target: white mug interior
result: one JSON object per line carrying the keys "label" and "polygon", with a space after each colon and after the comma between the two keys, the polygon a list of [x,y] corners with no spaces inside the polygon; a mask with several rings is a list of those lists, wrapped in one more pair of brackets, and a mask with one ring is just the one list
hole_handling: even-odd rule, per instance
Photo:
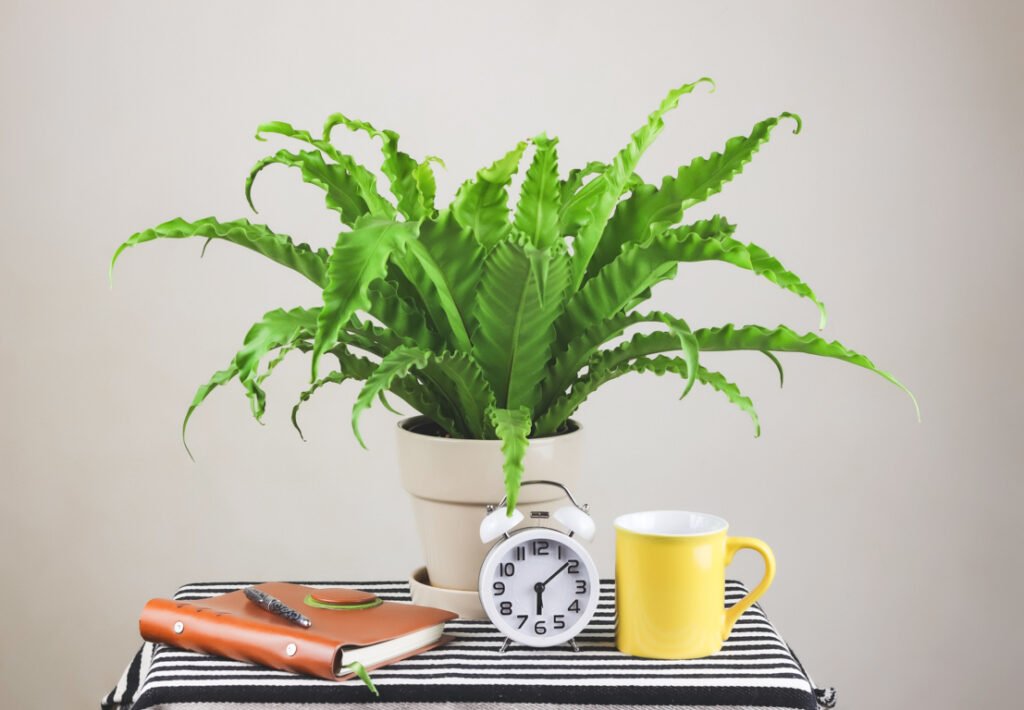
{"label": "white mug interior", "polygon": [[683,511],[660,510],[638,512],[621,515],[614,520],[615,528],[643,535],[671,537],[701,536],[717,533],[728,529],[727,521],[717,516],[702,513]]}

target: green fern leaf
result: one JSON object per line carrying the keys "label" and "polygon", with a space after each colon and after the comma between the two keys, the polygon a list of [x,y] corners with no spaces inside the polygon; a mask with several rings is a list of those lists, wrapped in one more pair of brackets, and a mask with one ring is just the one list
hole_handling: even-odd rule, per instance
{"label": "green fern leaf", "polygon": [[[453,399],[449,394],[448,382],[433,383],[424,371],[423,383],[416,376],[408,375],[393,381],[390,390],[420,413],[425,415],[454,438],[466,437],[466,426],[455,421],[457,417],[461,422],[457,399]],[[361,346],[382,358],[401,346],[392,332],[367,324],[361,324],[355,328],[350,328],[342,337],[357,347]],[[342,347],[334,349],[332,353],[338,356],[340,366],[345,372],[356,373],[359,380],[365,380],[377,365],[363,358],[353,355]],[[357,345],[353,336],[359,332],[364,340]],[[481,389],[480,396],[485,394]]]}
{"label": "green fern leaf", "polygon": [[[417,410],[433,419],[452,435],[459,437],[466,436],[467,427],[463,422],[459,412],[457,399],[452,393],[452,386],[442,376],[440,381],[434,381],[423,372],[422,382],[411,376],[395,382],[391,389]],[[352,322],[339,335],[339,341],[346,346],[361,350],[383,359],[393,351],[403,347],[422,348],[422,344],[401,337],[392,331],[369,323]]]}
{"label": "green fern leaf", "polygon": [[252,188],[258,175],[268,166],[278,164],[299,169],[304,182],[317,186],[325,192],[325,202],[328,209],[338,212],[343,223],[352,226],[359,217],[369,213],[369,207],[360,194],[360,187],[349,173],[340,165],[326,163],[319,151],[303,151],[295,153],[282,149],[273,155],[262,159],[255,164],[247,177],[245,184],[245,197],[253,211],[257,213],[252,197]]}
{"label": "green fern leaf", "polygon": [[320,378],[299,394],[299,399],[292,408],[292,424],[298,432],[302,441],[307,440],[299,424],[299,409],[320,389],[329,384],[339,384],[351,380],[361,381],[367,379],[378,365],[368,359],[355,356],[342,345],[333,349],[332,353],[337,357],[339,370],[329,373],[324,377]]}
{"label": "green fern leaf", "polygon": [[[261,320],[252,326],[245,336],[242,347],[235,356],[230,367],[214,374],[208,382],[199,387],[182,423],[182,439],[188,452],[188,447],[185,438],[187,426],[194,412],[214,389],[237,377],[244,387],[253,415],[260,422],[266,407],[266,397],[261,385],[289,351],[302,348],[303,340],[311,337],[316,320],[317,310],[297,308],[290,311],[278,309],[266,313]],[[277,349],[280,353],[269,364],[264,374],[259,372],[260,363],[267,355]]]}
{"label": "green fern leaf", "polygon": [[111,260],[110,267],[111,281],[114,267],[120,255],[127,249],[133,246],[158,239],[179,239],[193,237],[224,240],[250,249],[301,274],[321,287],[326,281],[326,264],[329,256],[326,250],[313,250],[306,243],[295,244],[289,236],[275,233],[265,226],[253,224],[244,219],[221,222],[211,216],[192,222],[176,218],[152,228],[134,234],[118,247]]}
{"label": "green fern leaf", "polygon": [[399,294],[395,282],[379,280],[372,283],[370,287],[370,314],[403,340],[436,350],[442,348],[444,340],[428,324],[426,315],[418,304],[408,301]]}
{"label": "green fern leaf", "polygon": [[421,193],[417,173],[422,165],[410,156],[397,148],[399,135],[393,131],[385,130],[382,134],[384,159],[381,168],[390,181],[392,194],[396,197],[398,210],[409,220],[419,220],[429,215],[424,206],[424,197]]}
{"label": "green fern leaf", "polygon": [[[431,364],[421,372],[422,383],[410,376],[395,382],[390,389],[418,411],[429,417],[454,437],[460,438],[472,435],[478,428],[466,423],[462,407],[472,410],[466,402],[460,403],[459,383],[457,374],[447,373],[435,366],[439,357],[431,351]],[[344,344],[383,358],[400,347],[421,347],[422,343],[403,338],[390,330],[377,327],[370,323],[350,323],[339,335],[339,340]],[[492,395],[487,387],[479,390],[476,394],[489,404]]]}
{"label": "green fern leaf", "polygon": [[[487,389],[469,390],[478,383],[466,365],[456,357],[448,358],[410,346],[399,346],[382,357],[381,365],[372,365],[371,376],[361,377],[366,383],[353,411],[353,427],[358,436],[357,421],[362,412],[371,405],[374,398],[380,399],[388,389],[440,426],[453,437],[474,436],[463,421],[463,411],[472,411],[468,404],[471,397],[486,397]],[[419,377],[410,373],[417,369]],[[454,412],[458,421],[451,417]],[[467,410],[459,409],[467,405]]]}
{"label": "green fern leaf", "polygon": [[503,239],[510,229],[507,187],[513,175],[518,171],[519,164],[528,142],[522,141],[502,158],[478,172],[475,180],[466,181],[460,188],[452,204],[452,213],[461,225],[471,230],[478,242],[485,248],[490,248]]}
{"label": "green fern leaf", "polygon": [[753,272],[782,288],[811,301],[817,306],[820,318],[819,328],[824,328],[827,320],[825,305],[818,298],[812,289],[795,274],[785,269],[781,263],[762,248],[754,244],[745,244],[722,234],[709,234],[706,230],[690,231],[690,227],[682,227],[668,232],[655,238],[654,243],[663,249],[666,255],[681,262],[693,262],[713,260],[728,263]]}
{"label": "green fern leaf", "polygon": [[475,439],[492,438],[493,432],[488,412],[490,408],[495,406],[495,395],[478,363],[465,353],[449,352],[442,352],[438,354],[431,354],[429,363],[422,368],[424,376],[434,383],[444,383],[443,388],[457,410],[461,413],[466,429],[466,436]]}
{"label": "green fern leaf", "polygon": [[503,469],[507,503],[507,514],[511,516],[516,506],[522,478],[524,473],[524,457],[529,444],[528,437],[532,428],[529,409],[525,406],[512,409],[494,407],[490,411],[490,417],[496,434],[502,443],[501,448],[504,458]]}
{"label": "green fern leaf", "polygon": [[580,202],[587,206],[587,216],[574,240],[573,269],[573,287],[578,289],[582,282],[605,227],[619,199],[625,190],[642,155],[664,129],[664,115],[676,108],[682,96],[691,93],[695,87],[702,83],[714,84],[709,78],[702,78],[696,82],[679,87],[670,92],[655,111],[649,115],[646,124],[632,135],[629,144],[616,155],[609,167],[580,191]]}
{"label": "green fern leaf", "polygon": [[370,692],[375,696],[379,697],[380,693],[375,686],[366,668],[358,660],[344,665],[345,667],[361,680]]}
{"label": "green fern leaf", "polygon": [[331,350],[331,354],[337,359],[339,370],[349,379],[360,381],[365,381],[372,373],[379,364],[369,359],[352,353],[346,346],[341,345]]}
{"label": "green fern leaf", "polygon": [[[545,389],[540,410],[546,415],[537,421],[537,430],[540,435],[549,435],[562,426],[566,420],[552,410],[564,409],[566,390],[578,381],[578,373],[585,365],[588,372],[614,370],[641,356],[673,351],[683,351],[683,362],[689,365],[687,372],[695,375],[688,378],[682,397],[689,393],[699,373],[699,344],[686,322],[667,313],[653,312],[649,314],[622,314],[585,332],[560,358],[563,363],[558,371],[559,381],[552,372],[551,381],[559,383]],[[609,350],[597,351],[600,344],[620,335],[625,328],[643,322],[655,322],[668,326],[669,330],[635,334],[632,338]],[[581,364],[579,359],[588,351],[593,354]],[[579,363],[574,368],[569,362]]]}
{"label": "green fern leaf", "polygon": [[[184,418],[182,426],[182,439],[188,452],[185,436],[188,423],[196,409],[203,403],[212,390],[237,377],[244,388],[254,417],[260,422],[266,410],[266,397],[261,385],[289,351],[301,348],[302,339],[311,337],[317,311],[297,308],[290,311],[279,309],[269,312],[258,322],[252,326],[246,335],[241,349],[236,354],[230,367],[214,374],[208,382],[199,387]],[[264,358],[276,349],[280,353],[269,363],[265,373],[259,373],[259,367]]]}
{"label": "green fern leaf", "polygon": [[[574,383],[571,389],[557,400],[536,424],[537,435],[544,435],[557,431],[587,399],[592,394],[610,381],[630,373],[652,373],[660,376],[670,372],[684,377],[689,381],[689,370],[685,360],[677,358],[658,357],[654,358],[636,357],[627,361],[619,362],[603,361]],[[751,416],[755,426],[755,437],[760,433],[759,421],[751,401],[740,393],[739,389],[719,373],[699,367],[696,374],[696,380],[726,395],[729,400]],[[666,340],[671,336],[666,333],[662,334]]]}
{"label": "green fern leaf", "polygon": [[813,333],[799,334],[784,326],[771,329],[754,325],[738,327],[731,325],[694,331],[701,350],[716,351],[755,350],[765,352],[796,352],[837,359],[866,369],[877,374],[903,390],[912,399],[919,421],[920,411],[917,401],[912,392],[891,374],[878,368],[867,357],[848,348],[837,341],[830,342]]}
{"label": "green fern leaf", "polygon": [[275,309],[265,314],[261,320],[252,326],[245,336],[242,347],[236,354],[233,363],[238,372],[239,379],[245,389],[250,402],[253,415],[258,421],[262,421],[266,406],[265,393],[260,385],[262,381],[259,374],[260,363],[270,353],[280,348],[291,346],[297,341],[311,338],[314,332],[319,309],[296,308],[291,310]]}
{"label": "green fern leaf", "polygon": [[724,185],[739,175],[762,145],[768,142],[772,130],[782,119],[791,118],[796,122],[794,133],[800,133],[800,116],[787,112],[756,124],[748,136],[738,136],[729,140],[721,153],[715,152],[706,158],[700,157],[679,169],[676,175],[664,177],[660,189],[647,184],[634,188],[630,196],[617,205],[614,215],[607,225],[587,270],[588,279],[618,255],[626,244],[633,242],[641,243],[680,221],[685,210],[721,191]]}
{"label": "green fern leaf", "polygon": [[[365,381],[376,368],[377,364],[365,358],[354,355],[342,345],[330,351],[338,358],[340,370],[332,372],[319,379],[300,395],[299,399],[292,408],[291,419],[293,426],[304,440],[303,434],[298,422],[298,414],[301,406],[326,384],[340,384],[346,381]],[[414,377],[408,376],[394,381],[390,390],[421,413],[427,416],[453,436],[458,436],[458,427],[441,408],[439,398]]]}
{"label": "green fern leaf", "polygon": [[274,371],[286,358],[289,354],[300,347],[301,341],[298,334],[294,338],[279,349],[274,357],[268,361],[267,365],[263,372],[258,374],[256,378],[256,384],[262,386],[265,381],[272,375]]}
{"label": "green fern leaf", "polygon": [[186,438],[187,426],[193,414],[213,390],[228,383],[237,376],[238,372],[237,368],[233,366],[214,373],[210,380],[199,387],[183,419],[181,431],[182,442],[186,451],[191,459],[195,460],[188,446]]}
{"label": "green fern leaf", "polygon": [[[920,413],[916,399],[910,391],[891,374],[878,368],[867,357],[848,348],[837,341],[830,342],[813,333],[798,334],[784,325],[771,329],[755,325],[739,327],[730,324],[722,327],[695,330],[694,334],[701,352],[750,350],[770,354],[782,352],[797,352],[835,359],[859,366],[877,374],[897,386],[910,396],[920,419]],[[631,339],[628,349],[611,350],[601,355],[601,367],[607,369],[615,369],[633,358],[676,350],[679,346],[677,338],[668,333],[657,332],[645,334],[638,334]]]}
{"label": "green fern leaf", "polygon": [[658,322],[669,314],[658,312],[645,313],[631,312],[623,312],[592,325],[570,341],[563,347],[557,348],[548,369],[549,373],[546,377],[542,387],[541,403],[537,409],[539,413],[547,410],[553,400],[564,393],[590,358],[602,345],[622,335],[627,328],[641,323]]}
{"label": "green fern leaf", "polygon": [[413,174],[420,196],[425,215],[432,218],[438,214],[435,205],[435,199],[437,187],[436,179],[430,163],[439,163],[443,168],[444,164],[441,159],[435,156],[427,156],[418,166]]}
{"label": "green fern leaf", "polygon": [[[404,270],[393,260],[387,266],[386,281],[393,285],[400,298],[404,301],[413,305],[428,321],[432,329],[435,323],[445,320],[436,318],[438,311],[436,304],[428,304],[423,302],[420,291],[406,275]],[[421,229],[429,223],[420,223]]]}
{"label": "green fern leaf", "polygon": [[429,353],[418,348],[406,346],[401,346],[385,356],[375,370],[370,374],[358,396],[352,411],[352,427],[356,437],[362,447],[367,448],[358,429],[358,421],[363,411],[370,408],[379,394],[391,388],[395,381],[405,377],[414,369],[425,367],[430,359]]}
{"label": "green fern leaf", "polygon": [[549,139],[544,133],[533,139],[536,151],[523,183],[514,222],[517,229],[528,238],[533,245],[540,248],[547,248],[553,246],[559,238],[558,219],[560,204],[557,157],[557,138]]}
{"label": "green fern leaf", "polygon": [[575,168],[570,171],[566,179],[559,183],[560,200],[559,223],[559,230],[561,234],[575,234],[579,228],[586,220],[593,201],[593,193],[580,193],[587,177],[598,176],[608,169],[607,163],[593,160],[582,168]]}
{"label": "green fern leaf", "polygon": [[354,347],[379,357],[383,357],[393,350],[403,345],[418,346],[415,342],[404,338],[389,329],[379,327],[369,322],[359,322],[354,318],[338,335],[339,342],[346,346]]}
{"label": "green fern leaf", "polygon": [[430,188],[432,181],[432,173],[428,177],[423,173],[424,166],[429,174],[429,162],[420,163],[407,154],[398,150],[399,135],[390,129],[378,130],[366,121],[349,119],[342,114],[336,113],[329,117],[325,123],[323,131],[323,140],[329,143],[332,130],[336,125],[342,125],[353,131],[363,131],[372,138],[381,138],[381,150],[384,158],[381,167],[382,172],[389,178],[391,191],[397,201],[398,210],[409,220],[418,220],[430,215],[433,208],[433,191],[428,197],[421,191],[421,184]]}
{"label": "green fern leaf", "polygon": [[385,217],[394,217],[396,213],[393,205],[379,194],[376,176],[350,156],[341,152],[327,140],[317,140],[307,131],[294,128],[286,122],[275,121],[259,125],[256,134],[257,140],[264,140],[263,134],[268,133],[277,134],[303,142],[315,148],[332,160],[351,176],[358,189],[359,195],[366,204],[370,214]]}
{"label": "green fern leaf", "polygon": [[318,391],[327,384],[340,384],[351,379],[340,371],[332,371],[327,375],[317,380],[308,388],[299,394],[299,399],[293,407],[291,414],[291,422],[302,440],[306,440],[298,421],[298,414],[301,407],[306,402]]}
{"label": "green fern leaf", "polygon": [[329,260],[326,285],[323,292],[323,304],[317,322],[312,364],[312,381],[316,381],[318,363],[322,354],[334,346],[342,329],[359,310],[367,311],[370,307],[369,288],[373,282],[385,276],[387,263],[393,254],[403,252],[409,242],[415,239],[418,225],[414,223],[398,223],[389,219],[369,216],[361,218],[353,230],[341,234]]}
{"label": "green fern leaf", "polygon": [[463,351],[470,350],[470,342],[467,324],[453,293],[459,286],[449,281],[450,272],[440,266],[423,242],[416,239],[409,239],[404,252],[395,253],[392,258],[395,264],[402,272],[410,284],[416,289],[419,299],[431,316],[437,331],[449,335],[448,339],[453,346]]}
{"label": "green fern leaf", "polygon": [[737,386],[720,373],[701,368],[698,376],[700,381],[726,396],[730,402],[749,415],[754,426],[754,437],[760,437],[761,429],[758,415],[750,398],[743,395]]}
{"label": "green fern leaf", "polygon": [[[493,392],[475,363],[462,353],[429,352],[429,364],[418,371],[422,384],[411,376],[394,383],[391,390],[420,412],[426,415],[455,437],[487,438],[486,417],[482,426],[480,413],[494,402]],[[367,323],[351,324],[338,336],[345,345],[357,348],[382,358],[403,347],[422,349],[417,343],[402,339],[392,332]]]}
{"label": "green fern leaf", "polygon": [[783,367],[779,359],[772,353],[768,351],[761,351],[773,364],[778,372],[780,388],[784,387],[784,381],[785,375]]}
{"label": "green fern leaf", "polygon": [[[584,182],[588,177],[602,174],[609,168],[608,164],[596,161],[592,161],[582,168],[575,168],[570,171],[568,177],[559,183],[560,204],[559,219],[559,233],[563,235],[577,234],[580,228],[588,219],[589,211],[594,205],[595,194],[591,189],[583,190]],[[634,172],[625,185],[625,190],[630,191],[640,188],[644,185],[642,178]]]}
{"label": "green fern leaf", "polygon": [[[586,329],[636,305],[639,295],[646,294],[653,285],[674,275],[677,264],[688,252],[676,243],[681,240],[671,235],[664,235],[646,244],[631,244],[612,262],[571,297],[564,316],[559,321],[559,343],[563,348]],[[695,234],[702,238],[711,239],[720,237],[727,228],[720,218],[701,221],[680,229],[685,234]]]}
{"label": "green fern leaf", "polygon": [[403,416],[403,413],[395,408],[390,402],[385,393],[386,392],[380,392],[377,398],[381,405],[389,412],[398,416]]}
{"label": "green fern leaf", "polygon": [[340,125],[355,133],[362,132],[366,133],[370,138],[381,137],[381,132],[368,122],[358,119],[352,119],[347,117],[343,114],[337,112],[328,116],[323,126],[322,133],[322,137],[323,141],[330,143],[332,134],[334,128]]}
{"label": "green fern leaf", "polygon": [[[707,370],[701,366],[697,376],[700,382],[725,395],[730,402],[746,413],[751,419],[754,426],[755,438],[760,436],[760,426],[759,419],[751,399],[743,395],[736,384],[731,382],[721,373]],[[678,358],[669,358],[661,356],[652,359],[640,358],[632,363],[632,371],[637,372],[649,372],[659,376],[669,373],[674,373],[688,380],[689,367],[687,362]]]}
{"label": "green fern leaf", "polygon": [[[476,303],[475,318],[477,326],[473,339],[473,356],[482,368],[493,388],[499,407],[513,409],[523,406],[534,407],[539,399],[539,390],[552,349],[554,338],[553,323],[560,313],[564,303],[562,295],[568,286],[569,270],[566,254],[556,250],[547,250],[548,265],[545,283],[538,289],[537,278],[544,278],[531,262],[530,254],[534,247],[508,241],[497,244],[487,257]],[[540,293],[550,294],[542,303]]]}
{"label": "green fern leaf", "polygon": [[482,270],[480,266],[485,253],[470,230],[461,226],[449,211],[445,210],[434,220],[424,222],[421,227],[419,240],[443,273],[443,279],[447,283],[461,320],[472,333],[473,305]]}
{"label": "green fern leaf", "polygon": [[[669,314],[659,313],[658,321],[669,328],[668,333],[661,333],[657,335],[670,335],[676,342],[675,349],[683,352],[688,374],[685,388],[681,396],[685,397],[693,387],[698,369],[699,346],[693,332],[685,321]],[[637,334],[633,339],[614,348],[597,354],[587,365],[593,368],[612,367],[646,353],[637,352],[637,343],[651,337],[652,334]]]}
{"label": "green fern leaf", "polygon": [[581,332],[581,326],[608,319],[616,313],[634,306],[636,297],[660,281],[671,277],[676,263],[718,260],[746,269],[797,295],[807,298],[818,306],[820,317],[820,327],[824,327],[826,316],[825,307],[810,287],[759,246],[740,243],[727,235],[734,229],[719,216],[711,219],[664,232],[645,244],[631,244],[597,276],[586,283],[570,302],[562,327],[560,342],[565,344]]}
{"label": "green fern leaf", "polygon": [[453,408],[445,394],[437,392],[436,387],[428,383],[421,382],[418,378],[410,375],[395,381],[391,387],[391,391],[400,398],[440,427],[452,438],[466,438],[471,436],[468,429],[457,421],[462,419],[461,415]]}

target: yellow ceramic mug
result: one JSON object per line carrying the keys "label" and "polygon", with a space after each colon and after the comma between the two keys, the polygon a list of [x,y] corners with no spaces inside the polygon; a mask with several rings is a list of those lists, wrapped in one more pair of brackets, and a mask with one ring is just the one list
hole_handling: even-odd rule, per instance
{"label": "yellow ceramic mug", "polygon": [[[616,519],[616,559],[617,647],[623,653],[642,657],[664,659],[686,659],[704,657],[718,652],[739,616],[767,590],[774,576],[776,560],[767,544],[755,538],[727,537],[728,523],[717,516],[681,511],[650,511],[623,515]],[[724,608],[725,569],[739,549],[754,549],[764,558],[765,572],[762,580],[749,594],[729,609]]]}

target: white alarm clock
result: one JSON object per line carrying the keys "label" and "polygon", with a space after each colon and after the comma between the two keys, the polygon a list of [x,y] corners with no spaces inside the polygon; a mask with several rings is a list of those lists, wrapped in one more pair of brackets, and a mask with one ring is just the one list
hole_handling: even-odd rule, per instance
{"label": "white alarm clock", "polygon": [[564,492],[571,504],[554,511],[531,511],[531,519],[554,519],[569,530],[569,534],[547,527],[530,527],[511,532],[525,517],[517,508],[510,517],[506,514],[504,498],[497,506],[488,506],[488,513],[480,525],[480,538],[485,543],[501,538],[487,554],[479,574],[479,592],[482,605],[489,619],[507,637],[500,650],[504,652],[512,641],[532,647],[549,647],[568,642],[575,652],[579,650],[573,638],[591,621],[599,601],[599,579],[593,558],[576,538],[589,541],[594,537],[595,526],[586,506],[579,505],[565,486],[552,481],[527,481],[522,486],[541,484],[556,486]]}

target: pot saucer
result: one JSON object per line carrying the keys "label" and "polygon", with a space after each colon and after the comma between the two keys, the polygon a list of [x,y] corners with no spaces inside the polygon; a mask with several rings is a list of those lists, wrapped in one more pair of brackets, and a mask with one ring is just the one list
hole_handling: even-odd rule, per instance
{"label": "pot saucer", "polygon": [[412,572],[409,581],[413,603],[447,610],[458,614],[461,619],[476,620],[483,620],[487,618],[480,602],[478,590],[459,590],[430,586],[426,568],[421,566]]}

